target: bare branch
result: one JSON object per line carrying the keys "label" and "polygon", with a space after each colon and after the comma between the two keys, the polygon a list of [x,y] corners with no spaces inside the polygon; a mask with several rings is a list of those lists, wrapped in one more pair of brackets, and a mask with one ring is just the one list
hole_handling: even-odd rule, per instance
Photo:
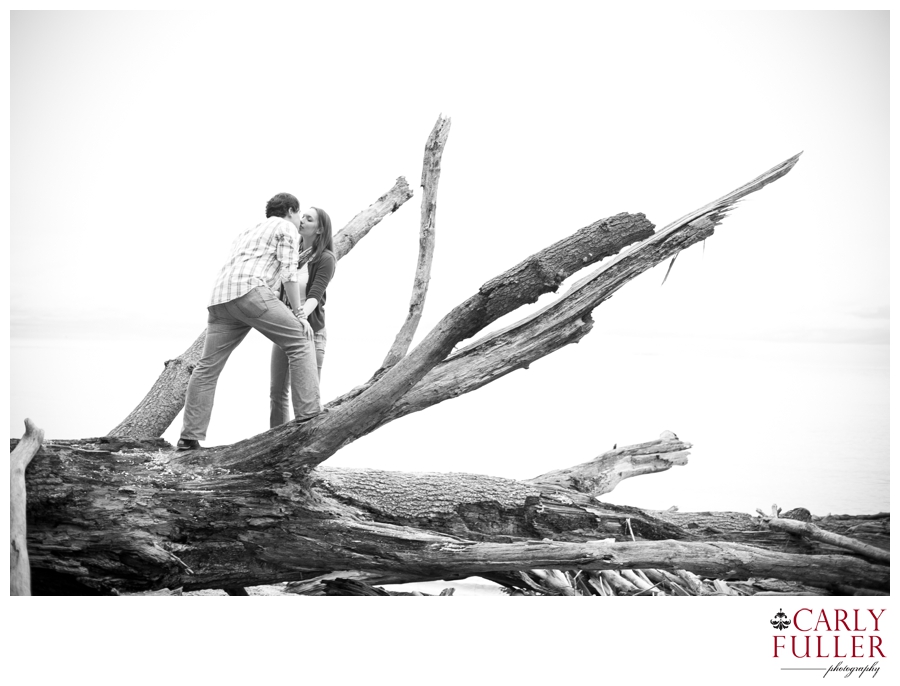
{"label": "bare branch", "polygon": [[890,564],[890,555],[889,551],[862,542],[856,539],[826,531],[811,523],[778,517],[771,517],[763,515],[764,520],[770,528],[801,536],[805,536],[825,543],[856,552],[877,562]]}
{"label": "bare branch", "polygon": [[338,260],[345,256],[370,230],[387,216],[392,213],[413,196],[413,192],[409,187],[405,178],[401,176],[397,178],[393,187],[367,208],[359,213],[345,225],[345,227],[334,237],[335,253]]}
{"label": "bare branch", "polygon": [[450,128],[450,118],[440,115],[426,143],[421,184],[423,191],[421,207],[421,219],[418,260],[407,318],[397,335],[382,365],[383,368],[389,368],[406,355],[420,320],[427,292],[434,249],[435,237],[434,233],[436,210],[436,198],[441,169],[440,165],[444,147],[448,137]]}
{"label": "bare branch", "polygon": [[[175,458],[182,464],[205,464],[211,461],[236,469],[269,469],[307,472],[347,444],[399,415],[394,406],[452,351],[453,347],[500,317],[558,287],[560,283],[580,269],[616,253],[652,227],[642,214],[630,215],[623,213],[585,228],[547,248],[484,284],[478,293],[450,311],[412,352],[378,378],[330,404],[320,416],[301,424],[290,423],[223,449]],[[709,237],[723,217],[740,199],[786,174],[800,158],[796,155],[728,194],[692,212],[620,254],[572,286],[567,295],[524,322],[534,324],[537,318],[558,315],[568,321],[569,339],[578,335],[570,332],[588,323],[588,313],[630,280],[691,245]],[[462,379],[472,380],[474,388],[487,382],[464,370]],[[505,374],[521,364],[506,362],[499,370]],[[437,398],[435,402],[460,394],[451,387],[448,394]]]}
{"label": "bare branch", "polygon": [[[743,197],[787,173],[798,160],[796,155],[727,195],[692,212],[612,260],[602,264],[593,272],[573,285],[562,297],[518,322],[492,333],[457,351],[432,369],[410,392],[400,398],[380,422],[372,427],[370,431],[390,421],[477,389],[517,369],[527,369],[531,363],[571,343],[575,343],[589,333],[593,325],[591,312],[631,279],[691,245],[712,235],[716,220]],[[336,409],[369,387],[363,386],[332,402],[328,408]]]}
{"label": "bare branch", "polygon": [[272,469],[306,472],[332,455],[341,447],[369,431],[382,421],[393,405],[432,368],[447,356],[455,344],[471,336],[500,317],[522,305],[535,301],[542,294],[556,289],[562,281],[585,266],[617,252],[623,247],[652,234],[652,226],[642,214],[631,215],[623,213],[597,222],[533,255],[518,265],[484,284],[475,295],[451,310],[415,349],[363,391],[345,402],[328,406],[322,414],[299,425],[292,422],[219,451],[206,451],[176,458],[183,464],[201,464],[211,460],[234,469]]}
{"label": "bare branch", "polygon": [[356,539],[347,547],[359,551],[371,548],[370,541],[376,538],[393,538],[390,559],[380,558],[375,565],[362,560],[353,568],[364,569],[393,570],[407,574],[415,573],[422,578],[440,579],[447,575],[478,575],[500,571],[546,569],[579,569],[602,570],[642,569],[686,570],[705,577],[736,579],[757,577],[795,580],[822,587],[848,585],[879,590],[889,588],[890,567],[872,564],[851,556],[841,555],[802,555],[783,553],[735,543],[705,543],[668,540],[662,541],[616,542],[592,541],[580,543],[552,541],[534,541],[506,543],[478,543],[418,530],[357,522],[349,525],[348,539]]}

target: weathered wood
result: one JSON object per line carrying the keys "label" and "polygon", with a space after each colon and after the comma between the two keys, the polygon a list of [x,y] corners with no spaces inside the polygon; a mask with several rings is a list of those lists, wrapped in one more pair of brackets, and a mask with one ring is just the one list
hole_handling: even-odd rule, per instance
{"label": "weathered wood", "polygon": [[[213,464],[230,469],[267,469],[277,472],[289,471],[297,477],[308,472],[350,442],[385,423],[397,403],[462,340],[470,337],[498,318],[556,288],[564,279],[586,266],[616,252],[652,227],[641,215],[619,215],[596,223],[541,251],[483,285],[478,293],[451,310],[406,357],[359,391],[328,405],[318,417],[302,423],[292,422],[233,445],[219,449],[189,452],[175,459],[182,465],[208,466]],[[751,182],[693,212],[631,248],[573,286],[566,298],[566,306],[585,297],[593,308],[631,279],[667,258],[712,234],[714,228],[737,201],[787,173],[798,160],[794,157],[775,167]]]}
{"label": "weathered wood", "polygon": [[321,466],[314,473],[323,489],[337,499],[360,509],[375,521],[442,532],[473,540],[509,541],[534,538],[564,538],[568,540],[589,540],[599,538],[626,540],[629,536],[626,521],[630,520],[634,530],[640,537],[653,540],[683,537],[684,532],[635,508],[606,504],[574,491],[567,491],[557,486],[537,486],[528,482],[490,476],[460,473],[408,473],[369,469],[337,469]]}
{"label": "weathered wood", "polygon": [[803,536],[858,553],[877,562],[889,564],[890,560],[889,550],[882,549],[852,538],[826,531],[811,523],[775,517],[764,517],[763,518],[770,528],[787,532],[791,534]]}
{"label": "weathered wood", "polygon": [[[187,386],[193,369],[199,361],[204,346],[206,333],[205,329],[192,344],[178,357],[165,362],[163,371],[144,398],[127,417],[109,432],[108,436],[155,438],[161,436],[184,407]],[[334,238],[335,255],[338,260],[344,256],[377,224],[386,216],[394,212],[413,195],[405,179],[400,176],[392,188],[366,209],[356,215]]]}
{"label": "weathered wood", "polygon": [[400,206],[413,197],[413,192],[409,187],[405,178],[401,176],[397,178],[391,189],[381,196],[367,208],[353,217],[334,237],[334,249],[336,257],[339,260],[346,256],[371,230],[386,217],[398,210]]}
{"label": "weathered wood", "polygon": [[676,465],[686,465],[688,460],[690,444],[678,440],[677,436],[670,431],[664,431],[658,440],[610,450],[588,462],[565,469],[553,471],[526,481],[536,485],[553,485],[596,496],[611,492],[622,480],[642,475],[664,471]]}
{"label": "weathered wood", "polygon": [[618,572],[613,570],[600,570],[601,577],[610,587],[616,594],[634,595],[641,590]]}
{"label": "weathered wood", "polygon": [[[769,575],[822,585],[841,575],[845,584],[877,589],[889,570],[842,555],[784,554],[772,565],[765,549],[696,542],[697,548],[677,548],[673,539],[652,550],[653,555],[620,558],[592,557],[598,548],[587,547],[584,560],[573,553],[579,545],[594,546],[610,538],[613,551],[631,551],[627,519],[638,538],[696,537],[692,529],[661,521],[636,509],[600,503],[585,494],[553,486],[543,490],[530,483],[468,474],[416,474],[319,467],[307,481],[265,472],[235,472],[219,467],[183,472],[170,463],[164,442],[95,441],[49,442],[42,447],[28,472],[29,549],[33,566],[41,571],[41,592],[51,592],[74,580],[92,591],[105,593],[182,587],[186,590],[253,586],[325,575],[354,578],[341,570],[360,570],[381,575],[357,578],[367,583],[400,583],[404,581],[455,578],[512,569],[582,568],[587,569],[690,569],[701,574],[721,574],[723,564],[734,557],[751,559],[739,577]],[[705,556],[725,549],[718,566],[705,564]],[[546,560],[533,544],[550,537]],[[454,563],[450,551],[470,551]],[[774,547],[793,536],[781,534]],[[496,548],[473,548],[482,543]]]}
{"label": "weathered wood", "polygon": [[[798,155],[770,170],[753,181],[687,215],[611,260],[603,263],[596,270],[573,285],[564,296],[525,318],[454,352],[436,366],[395,403],[382,419],[371,426],[369,432],[390,421],[477,389],[518,369],[527,369],[531,363],[569,344],[577,342],[591,331],[593,324],[591,312],[630,279],[686,248],[711,236],[714,228],[737,201],[787,173],[797,163]],[[377,381],[377,377],[329,404],[329,410],[335,410],[363,393]]]}
{"label": "weathered wood", "polygon": [[426,143],[421,181],[422,193],[419,250],[414,282],[407,317],[382,364],[382,368],[389,368],[406,355],[421,318],[429,282],[435,242],[436,195],[440,177],[442,153],[450,131],[450,118],[440,115]]}
{"label": "weathered wood", "polygon": [[26,432],[10,454],[10,596],[31,596],[31,579],[27,545],[26,492],[26,469],[41,446],[44,434],[43,430],[37,427],[30,419],[25,419]]}
{"label": "weathered wood", "polygon": [[318,417],[301,423],[291,422],[249,439],[224,448],[189,452],[174,459],[185,465],[203,465],[214,464],[232,469],[270,469],[277,472],[291,471],[295,476],[306,472],[327,459],[345,445],[381,425],[394,404],[432,368],[450,352],[453,346],[517,307],[534,301],[542,294],[554,289],[566,278],[587,264],[616,253],[623,247],[650,233],[652,226],[642,215],[621,215],[597,222],[546,248],[482,286],[478,293],[451,310],[409,354],[356,395],[345,401],[329,404]]}
{"label": "weathered wood", "polygon": [[[798,537],[783,530],[773,530],[759,517],[740,512],[694,512],[688,513],[665,511],[647,511],[653,518],[676,526],[684,535],[684,540],[730,541],[802,554],[845,554],[847,550],[824,541]],[[814,518],[815,524],[823,530],[843,536],[851,535],[864,543],[886,551],[890,549],[890,516],[887,512],[874,515],[832,515]]]}

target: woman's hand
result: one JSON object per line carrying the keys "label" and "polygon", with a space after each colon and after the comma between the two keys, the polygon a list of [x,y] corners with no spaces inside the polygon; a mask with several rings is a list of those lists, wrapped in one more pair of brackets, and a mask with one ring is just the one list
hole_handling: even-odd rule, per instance
{"label": "woman's hand", "polygon": [[314,333],[312,329],[311,324],[307,321],[305,313],[302,307],[300,310],[293,312],[304,329],[305,334],[307,338],[311,340],[314,339]]}

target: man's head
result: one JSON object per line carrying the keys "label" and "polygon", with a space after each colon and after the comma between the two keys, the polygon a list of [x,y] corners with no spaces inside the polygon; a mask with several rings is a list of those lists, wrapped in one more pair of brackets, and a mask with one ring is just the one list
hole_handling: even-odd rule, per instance
{"label": "man's head", "polygon": [[300,225],[301,217],[298,199],[294,195],[287,193],[279,193],[271,198],[266,205],[266,217],[279,217],[287,219],[297,227]]}

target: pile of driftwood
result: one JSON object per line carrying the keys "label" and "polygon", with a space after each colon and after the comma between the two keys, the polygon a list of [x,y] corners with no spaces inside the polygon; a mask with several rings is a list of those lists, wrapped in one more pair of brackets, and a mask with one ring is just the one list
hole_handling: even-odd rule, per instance
{"label": "pile of driftwood", "polygon": [[[795,581],[788,581],[771,578],[752,578],[745,580],[725,580],[717,578],[704,578],[687,570],[676,569],[566,570],[535,569],[484,574],[480,577],[497,584],[509,596],[739,596],[762,595],[818,596],[833,593],[843,595],[888,595],[885,591],[867,590],[838,585],[829,590]],[[803,545],[803,536],[807,537],[807,546],[812,541],[824,542],[837,551],[854,552],[875,561],[889,565],[890,515],[886,513],[870,516],[830,515],[826,517],[814,517],[806,508],[797,508],[784,513],[775,505],[769,517],[760,511],[756,529],[789,532],[798,544]],[[306,595],[345,595],[350,596],[431,595],[420,591],[406,592],[386,589],[352,579],[337,578],[324,580],[318,585],[301,582],[292,582],[284,586],[284,592]],[[680,514],[674,509],[662,515],[673,519],[688,518],[693,522],[697,516]],[[739,513],[728,513],[728,521],[749,521]],[[454,595],[455,589],[450,585],[438,595],[445,596]],[[715,514],[721,524],[722,513]]]}

